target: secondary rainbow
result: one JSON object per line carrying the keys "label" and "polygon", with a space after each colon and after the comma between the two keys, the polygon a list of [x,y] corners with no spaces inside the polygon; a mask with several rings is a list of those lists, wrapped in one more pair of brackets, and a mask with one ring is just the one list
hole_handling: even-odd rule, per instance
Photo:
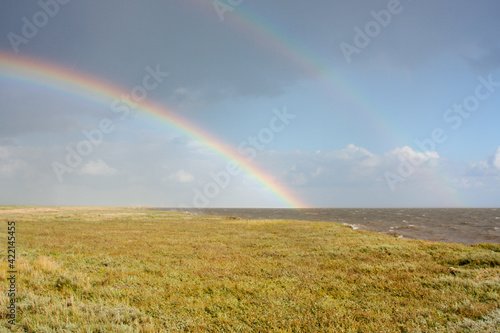
{"label": "secondary rainbow", "polygon": [[[41,86],[48,87],[84,98],[102,103],[111,99],[120,99],[122,95],[128,94],[127,90],[89,75],[71,70],[67,68],[36,59],[15,55],[0,51],[0,75],[9,78],[33,83]],[[205,145],[225,158],[236,163],[251,177],[260,183],[288,206],[296,208],[308,207],[306,203],[295,195],[292,191],[281,184],[272,176],[252,161],[239,154],[235,148],[224,143],[213,135],[167,108],[150,101],[143,100],[136,109],[161,121],[192,138],[200,141]]]}
{"label": "secondary rainbow", "polygon": [[[258,45],[269,50],[291,64],[311,78],[322,80],[326,96],[331,96],[333,91],[336,97],[346,100],[350,105],[354,106],[353,112],[358,112],[372,123],[375,127],[380,129],[379,134],[386,136],[397,145],[409,140],[404,133],[398,131],[396,126],[364,96],[342,75],[341,71],[334,68],[331,63],[311,50],[298,40],[269,20],[265,20],[255,12],[242,7],[234,7],[232,11],[225,12],[223,24],[227,24],[229,28],[235,28],[243,35],[251,39]],[[212,1],[198,0],[198,6],[192,7],[206,11],[206,15],[217,16]]]}

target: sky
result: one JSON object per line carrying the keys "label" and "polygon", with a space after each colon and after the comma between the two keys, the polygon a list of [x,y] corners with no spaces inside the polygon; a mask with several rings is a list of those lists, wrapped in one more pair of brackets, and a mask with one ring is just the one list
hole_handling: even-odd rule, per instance
{"label": "sky", "polygon": [[38,1],[2,1],[0,9],[0,204],[190,207],[500,207],[500,5],[497,1],[427,0],[352,1],[244,0],[107,0],[42,0]]}

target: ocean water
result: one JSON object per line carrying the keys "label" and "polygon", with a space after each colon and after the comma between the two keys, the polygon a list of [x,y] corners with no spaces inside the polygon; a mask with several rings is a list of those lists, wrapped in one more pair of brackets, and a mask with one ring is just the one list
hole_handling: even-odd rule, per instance
{"label": "ocean water", "polygon": [[236,208],[190,208],[186,209],[164,208],[156,208],[163,210],[182,211],[194,214],[229,216],[236,216],[245,219],[289,219],[309,221],[322,221],[342,223],[349,225],[354,229],[367,230],[400,236],[405,238],[447,242],[454,242],[467,244],[488,243],[500,243],[500,208],[406,208],[402,209],[396,208],[325,208],[303,209],[258,209]]}

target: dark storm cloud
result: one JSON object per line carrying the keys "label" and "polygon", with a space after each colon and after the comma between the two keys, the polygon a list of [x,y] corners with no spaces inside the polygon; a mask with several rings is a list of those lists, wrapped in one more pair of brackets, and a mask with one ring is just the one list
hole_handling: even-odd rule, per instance
{"label": "dark storm cloud", "polygon": [[[21,53],[52,59],[66,66],[97,75],[126,87],[135,85],[141,79],[145,66],[158,64],[171,73],[171,79],[155,92],[155,98],[177,102],[170,98],[178,88],[199,92],[198,98],[210,103],[235,95],[250,96],[274,96],[283,92],[284,87],[299,80],[308,79],[309,74],[302,71],[286,54],[299,50],[316,55],[332,66],[346,66],[345,58],[339,47],[341,42],[353,43],[356,25],[363,30],[366,23],[374,19],[372,13],[387,9],[390,3],[399,3],[400,13],[392,16],[391,20],[359,55],[353,55],[354,61],[351,66],[373,66],[388,65],[409,69],[419,66],[452,49],[475,47],[489,53],[490,43],[497,43],[495,18],[500,12],[500,5],[493,1],[474,3],[462,1],[410,1],[382,0],[367,2],[356,1],[334,2],[330,1],[304,2],[300,1],[244,2],[232,12],[225,12],[225,21],[220,21],[211,1],[146,1],[116,0],[103,2],[74,0],[60,7],[59,11],[28,44],[20,46]],[[38,4],[9,3],[1,6],[9,15],[0,25],[2,33],[1,46],[5,49],[10,49],[7,32],[20,32],[23,17],[30,17],[40,9]],[[249,36],[247,28],[241,29],[236,21],[242,20],[255,29]],[[262,45],[267,33],[273,42]]]}
{"label": "dark storm cloud", "polygon": [[[74,0],[61,8],[59,13],[28,43],[19,46],[21,53],[55,60],[62,65],[93,74],[118,83],[125,87],[134,85],[141,79],[146,65],[159,64],[172,74],[172,80],[154,93],[162,97],[172,94],[175,89],[181,87],[193,90],[204,90],[207,100],[224,98],[228,95],[273,95],[281,93],[282,85],[296,80],[299,76],[278,55],[261,50],[227,22],[221,22],[211,4],[204,4],[198,1],[174,2],[147,1],[143,2],[127,1],[87,2]],[[28,17],[41,8],[35,6],[9,5],[6,9],[12,19],[2,24],[2,49],[12,49],[6,36],[7,31],[20,33],[23,17]]]}

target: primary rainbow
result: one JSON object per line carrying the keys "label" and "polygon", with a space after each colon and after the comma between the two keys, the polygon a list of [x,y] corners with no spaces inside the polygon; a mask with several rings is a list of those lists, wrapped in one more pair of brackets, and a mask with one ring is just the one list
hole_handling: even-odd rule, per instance
{"label": "primary rainbow", "polygon": [[[110,103],[109,98],[119,100],[127,91],[113,84],[106,82],[95,77],[36,59],[14,55],[0,51],[0,76],[33,83],[45,87],[49,87],[101,103],[105,103],[106,99]],[[140,102],[137,108],[140,112],[147,114],[167,124],[171,127],[202,143],[225,158],[238,164],[247,174],[260,183],[288,206],[296,208],[307,207],[308,205],[300,199],[292,192],[277,181],[269,174],[250,160],[239,154],[235,148],[224,143],[214,136],[171,110],[150,101],[145,100]]]}

